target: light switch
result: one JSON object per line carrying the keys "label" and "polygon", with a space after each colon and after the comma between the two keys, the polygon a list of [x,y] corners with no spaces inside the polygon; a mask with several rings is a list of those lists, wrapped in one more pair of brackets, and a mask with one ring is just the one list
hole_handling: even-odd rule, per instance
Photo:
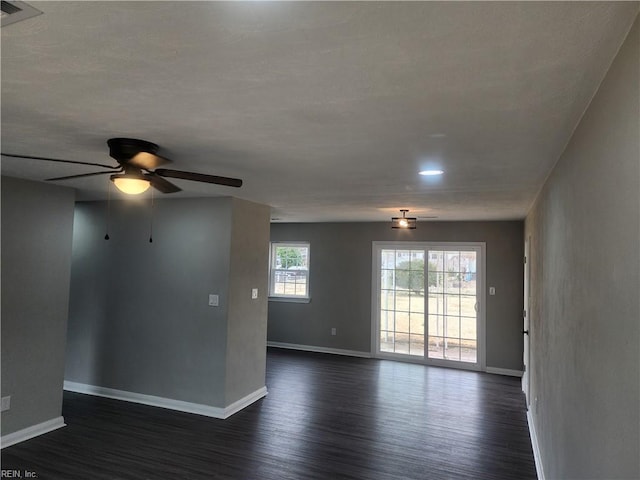
{"label": "light switch", "polygon": [[495,295],[496,293],[495,287],[489,287],[489,295]]}
{"label": "light switch", "polygon": [[219,296],[215,294],[209,294],[209,306],[215,306],[215,307],[219,306]]}
{"label": "light switch", "polygon": [[258,288],[253,288],[251,291],[251,298],[253,299],[257,299],[258,297]]}

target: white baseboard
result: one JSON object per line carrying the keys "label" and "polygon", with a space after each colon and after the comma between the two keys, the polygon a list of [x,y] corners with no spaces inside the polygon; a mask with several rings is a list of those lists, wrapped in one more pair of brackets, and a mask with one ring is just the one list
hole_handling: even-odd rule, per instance
{"label": "white baseboard", "polygon": [[251,404],[268,394],[266,386],[261,388],[224,408],[216,407],[155,396],[90,385],[67,381],[64,381],[64,390],[125,401],[200,415],[221,419],[225,419],[236,413]]}
{"label": "white baseboard", "polygon": [[506,369],[494,367],[486,367],[485,371],[487,373],[503,375],[510,376],[520,377],[521,378],[523,374],[523,372],[518,370]]}
{"label": "white baseboard", "polygon": [[0,449],[13,445],[47,433],[65,426],[64,418],[61,416],[32,426],[0,437]]}
{"label": "white baseboard", "polygon": [[373,358],[370,352],[355,351],[351,350],[338,349],[326,347],[305,345],[277,342],[268,341],[266,346],[270,347],[306,351],[311,352],[332,354],[365,358]]}
{"label": "white baseboard", "polygon": [[542,460],[539,447],[538,439],[534,424],[530,409],[527,413],[527,418],[530,436],[534,457],[537,474],[537,478],[540,480],[545,480],[545,477],[543,467]]}
{"label": "white baseboard", "polygon": [[260,399],[268,395],[267,387],[265,386],[257,390],[229,405],[224,409],[224,417],[225,419],[238,412]]}

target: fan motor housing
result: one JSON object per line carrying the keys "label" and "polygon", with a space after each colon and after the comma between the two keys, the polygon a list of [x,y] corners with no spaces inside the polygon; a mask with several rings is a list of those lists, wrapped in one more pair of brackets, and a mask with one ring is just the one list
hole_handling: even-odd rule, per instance
{"label": "fan motor housing", "polygon": [[109,148],[109,153],[111,157],[119,161],[125,161],[142,152],[153,154],[156,154],[159,148],[156,144],[146,141],[137,139],[125,138],[112,138],[107,141]]}

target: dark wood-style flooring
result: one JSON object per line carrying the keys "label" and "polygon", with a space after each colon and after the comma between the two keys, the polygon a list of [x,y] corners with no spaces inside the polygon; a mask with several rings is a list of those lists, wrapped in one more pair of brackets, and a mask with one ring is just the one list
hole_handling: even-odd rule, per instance
{"label": "dark wood-style flooring", "polygon": [[190,479],[244,479],[269,480],[344,479],[383,480],[406,479],[530,479],[537,478],[527,426],[524,398],[517,378],[394,362],[273,349],[269,349],[267,371],[268,396],[226,420],[222,420],[125,402],[65,392],[63,412],[67,427],[2,450],[2,468],[35,472],[39,479]]}

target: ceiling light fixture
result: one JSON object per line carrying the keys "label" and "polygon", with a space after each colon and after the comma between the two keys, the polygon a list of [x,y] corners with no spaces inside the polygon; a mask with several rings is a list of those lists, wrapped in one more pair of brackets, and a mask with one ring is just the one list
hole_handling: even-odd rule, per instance
{"label": "ceiling light fixture", "polygon": [[416,229],[416,225],[417,221],[415,217],[406,217],[406,213],[410,211],[407,209],[401,209],[402,217],[392,217],[392,229]]}
{"label": "ceiling light fixture", "polygon": [[438,169],[435,169],[431,170],[424,170],[419,172],[419,175],[426,176],[438,176],[443,174],[445,172],[442,170]]}
{"label": "ceiling light fixture", "polygon": [[110,177],[111,180],[119,190],[126,194],[135,195],[143,193],[150,188],[150,182],[143,174],[133,173],[128,173],[124,174],[115,174]]}

